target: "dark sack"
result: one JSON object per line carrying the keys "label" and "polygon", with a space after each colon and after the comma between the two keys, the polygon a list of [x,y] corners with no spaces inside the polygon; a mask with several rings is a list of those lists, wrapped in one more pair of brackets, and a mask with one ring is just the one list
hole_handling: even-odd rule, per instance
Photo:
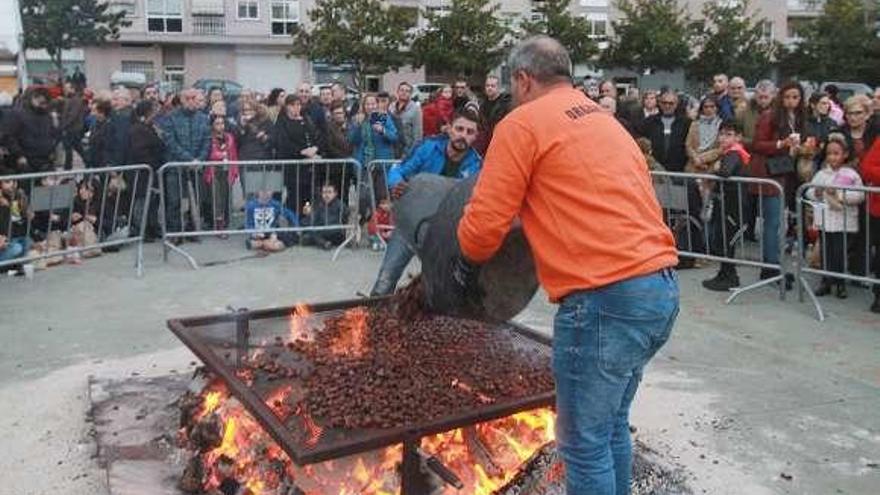
{"label": "dark sack", "polygon": [[521,226],[516,226],[511,229],[498,252],[491,260],[479,267],[477,285],[462,292],[453,278],[454,264],[461,253],[457,237],[457,228],[465,207],[472,193],[478,176],[474,176],[456,182],[430,220],[419,254],[422,264],[422,270],[427,302],[432,309],[440,313],[470,318],[499,321],[506,321],[515,316],[525,308],[537,291],[538,283],[531,251]]}

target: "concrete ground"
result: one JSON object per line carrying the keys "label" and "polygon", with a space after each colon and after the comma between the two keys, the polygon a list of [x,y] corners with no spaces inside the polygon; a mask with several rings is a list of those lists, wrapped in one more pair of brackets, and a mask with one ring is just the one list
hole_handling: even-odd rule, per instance
{"label": "concrete ground", "polygon": [[[880,317],[867,312],[868,294],[853,289],[849,301],[824,300],[830,319],[820,324],[807,304],[779,301],[771,289],[761,289],[725,307],[722,296],[702,290],[698,281],[711,276],[710,269],[682,272],[682,312],[671,340],[650,366],[633,411],[633,423],[643,441],[691,474],[691,485],[698,494],[876,494],[880,481]],[[147,245],[146,277],[135,279],[131,250],[86,261],[82,266],[63,266],[40,272],[30,281],[20,278],[0,278],[0,399],[4,412],[0,417],[1,472],[0,495],[49,494],[93,495],[107,493],[102,472],[92,459],[93,449],[86,421],[88,376],[115,378],[188,372],[195,363],[190,353],[164,328],[168,317],[227,311],[230,306],[256,308],[347,298],[368,291],[381,256],[367,251],[346,251],[334,263],[327,252],[300,248],[262,259],[248,259],[191,270],[178,256],[163,264],[159,245]],[[199,260],[226,260],[246,255],[240,243],[208,241],[193,248]],[[549,333],[554,309],[541,294],[519,318],[525,323]],[[744,270],[740,277],[750,281],[756,274]]]}

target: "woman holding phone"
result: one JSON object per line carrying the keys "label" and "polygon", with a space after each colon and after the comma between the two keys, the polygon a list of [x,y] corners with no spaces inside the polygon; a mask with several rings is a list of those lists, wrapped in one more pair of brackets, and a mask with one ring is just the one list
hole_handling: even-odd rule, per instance
{"label": "woman holding phone", "polygon": [[[372,160],[394,160],[394,145],[398,140],[397,130],[391,117],[386,113],[380,112],[377,97],[373,94],[369,94],[364,97],[360,106],[361,111],[355,115],[355,125],[349,129],[349,142],[354,148],[354,158],[366,169]],[[381,172],[384,167],[376,167],[380,173],[375,173],[372,178],[377,201],[387,196],[385,175]]]}

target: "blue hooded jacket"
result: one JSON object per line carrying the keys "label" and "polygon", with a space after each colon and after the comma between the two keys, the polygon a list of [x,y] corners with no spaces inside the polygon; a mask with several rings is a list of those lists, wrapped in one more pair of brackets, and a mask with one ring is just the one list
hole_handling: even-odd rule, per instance
{"label": "blue hooded jacket", "polygon": [[[354,158],[364,167],[368,167],[368,161],[375,160],[391,160],[395,158],[395,144],[398,138],[398,132],[390,115],[386,115],[383,121],[384,134],[380,134],[373,130],[368,120],[366,120],[359,125],[352,125],[349,131],[349,143],[355,147]],[[366,157],[366,144],[363,138],[363,134],[366,129],[371,133],[374,148],[374,152],[372,158]]]}
{"label": "blue hooded jacket", "polygon": [[[392,167],[388,174],[388,186],[391,187],[420,173],[441,174],[446,163],[446,150],[449,140],[449,136],[441,135],[425,139],[419,144],[412,151],[399,165]],[[471,147],[462,160],[458,169],[457,178],[466,178],[478,173],[481,167],[482,157]]]}

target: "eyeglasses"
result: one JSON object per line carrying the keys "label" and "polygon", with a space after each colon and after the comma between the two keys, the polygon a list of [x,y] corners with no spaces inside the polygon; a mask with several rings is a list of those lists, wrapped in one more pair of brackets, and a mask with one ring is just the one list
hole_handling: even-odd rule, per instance
{"label": "eyeglasses", "polygon": [[659,104],[662,105],[675,105],[675,102],[673,101],[660,101]]}
{"label": "eyeglasses", "polygon": [[854,111],[850,111],[846,112],[847,115],[858,116],[863,115],[866,113],[862,110],[858,110]]}

